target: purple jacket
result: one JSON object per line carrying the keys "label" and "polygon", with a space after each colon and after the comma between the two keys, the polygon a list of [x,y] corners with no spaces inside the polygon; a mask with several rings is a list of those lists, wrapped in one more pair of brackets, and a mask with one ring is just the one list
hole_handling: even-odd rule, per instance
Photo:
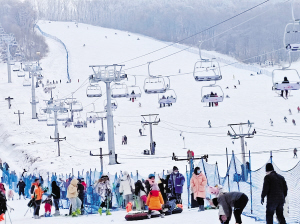
{"label": "purple jacket", "polygon": [[169,190],[170,188],[172,193],[174,188],[175,188],[175,193],[181,194],[182,192],[183,194],[183,186],[185,182],[185,178],[181,173],[177,173],[176,175],[173,173],[172,172],[168,181],[168,184]]}

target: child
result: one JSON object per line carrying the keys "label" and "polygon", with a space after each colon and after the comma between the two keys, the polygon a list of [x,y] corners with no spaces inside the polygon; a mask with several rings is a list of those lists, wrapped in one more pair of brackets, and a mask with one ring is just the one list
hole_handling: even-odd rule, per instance
{"label": "child", "polygon": [[152,218],[151,217],[151,211],[154,210],[159,211],[161,215],[161,218],[164,218],[164,214],[162,210],[162,205],[164,204],[164,200],[163,199],[157,183],[154,183],[152,187],[152,189],[149,194],[147,200],[146,204],[148,207],[148,219]]}
{"label": "child", "polygon": [[51,208],[53,203],[52,202],[51,195],[50,195],[41,203],[45,203],[45,217],[50,217],[51,215]]}

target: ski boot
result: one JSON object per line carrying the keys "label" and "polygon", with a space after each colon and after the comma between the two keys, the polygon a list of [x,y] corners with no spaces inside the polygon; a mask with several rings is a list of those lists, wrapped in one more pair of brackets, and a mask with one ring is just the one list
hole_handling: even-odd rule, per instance
{"label": "ski boot", "polygon": [[98,212],[100,215],[101,217],[102,215],[102,208],[101,206],[98,210]]}
{"label": "ski boot", "polygon": [[77,217],[78,216],[75,210],[74,213],[73,211],[71,215],[73,216],[71,217]]}
{"label": "ski boot", "polygon": [[106,215],[112,215],[109,209],[106,210]]}
{"label": "ski boot", "polygon": [[81,211],[79,207],[78,209],[75,210],[77,211],[75,211],[77,215],[80,215],[81,213]]}

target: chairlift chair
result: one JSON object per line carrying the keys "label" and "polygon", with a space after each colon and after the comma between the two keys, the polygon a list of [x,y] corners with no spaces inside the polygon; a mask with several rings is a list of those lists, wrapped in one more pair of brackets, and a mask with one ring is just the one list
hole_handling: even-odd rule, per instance
{"label": "chairlift chair", "polygon": [[55,126],[55,121],[54,117],[53,117],[49,115],[47,119],[47,126]]}
{"label": "chairlift chair", "polygon": [[135,84],[133,85],[128,86],[128,94],[127,98],[140,98],[142,93],[141,89],[140,87],[136,85],[136,78],[134,75],[135,80]]}
{"label": "chairlift chair", "polygon": [[69,114],[68,113],[58,112],[57,115],[57,120],[60,121],[67,121],[69,118]]}
{"label": "chairlift chair", "polygon": [[195,81],[217,81],[222,79],[222,77],[219,63],[213,59],[201,59],[195,63],[194,68],[193,74]]}
{"label": "chairlift chair", "polygon": [[128,97],[128,88],[126,84],[121,83],[117,83],[113,85],[111,89],[111,97],[114,98],[119,98]]}
{"label": "chairlift chair", "polygon": [[17,74],[18,77],[25,77],[25,72],[21,71],[20,70]]}
{"label": "chairlift chair", "polygon": [[14,65],[12,69],[14,72],[17,71],[19,71],[20,70],[20,66],[18,65]]}
{"label": "chairlift chair", "polygon": [[47,115],[45,111],[41,108],[40,107],[40,111],[39,109],[40,113],[38,113],[38,121],[42,122],[47,121]]}
{"label": "chairlift chair", "polygon": [[300,21],[295,21],[292,23],[288,23],[285,28],[284,36],[283,40],[284,46],[285,46],[287,51],[292,52],[296,52],[300,51],[300,40],[299,42],[300,34]]}
{"label": "chairlift chair", "polygon": [[25,78],[23,82],[23,86],[31,86],[31,81],[32,80],[28,79]]}
{"label": "chairlift chair", "polygon": [[78,117],[74,119],[73,126],[76,128],[84,128],[86,123],[85,122],[81,117]]}
{"label": "chairlift chair", "polygon": [[87,112],[86,117],[87,122],[90,123],[96,123],[99,119],[99,118],[96,112]]}
{"label": "chairlift chair", "polygon": [[163,104],[171,104],[176,103],[177,99],[177,97],[176,92],[172,89],[170,89],[165,92],[167,93],[162,94],[158,94],[158,102],[160,105]]}
{"label": "chairlift chair", "polygon": [[101,87],[98,85],[91,85],[87,87],[86,93],[87,97],[101,97],[102,95]]}
{"label": "chairlift chair", "polygon": [[[113,99],[111,101],[111,108],[113,111],[117,109],[118,107],[117,101]],[[104,110],[107,111],[107,100],[105,100],[104,103]]]}
{"label": "chairlift chair", "polygon": [[[210,85],[208,86],[203,86],[201,90],[201,94],[202,98],[201,102],[210,103],[215,103],[222,102],[224,98],[224,93],[221,87],[217,85]],[[211,93],[216,94],[217,92],[217,96],[211,94]]]}
{"label": "chairlift chair", "polygon": [[[278,91],[287,90],[299,90],[300,88],[300,76],[297,70],[296,69],[292,69],[284,68],[282,69],[277,69],[273,70],[272,75],[272,81],[273,83],[272,90]],[[287,78],[289,81],[289,83],[279,83],[279,81],[283,81],[284,77],[288,77]],[[281,78],[281,80],[278,79],[278,76],[282,77]],[[292,77],[295,80],[291,80]]]}
{"label": "chairlift chair", "polygon": [[70,110],[74,112],[79,112],[83,111],[83,107],[81,103],[77,102],[76,102],[72,104],[72,108]]}
{"label": "chairlift chair", "polygon": [[36,80],[41,80],[45,77],[40,73],[38,73],[36,77],[38,79]]}

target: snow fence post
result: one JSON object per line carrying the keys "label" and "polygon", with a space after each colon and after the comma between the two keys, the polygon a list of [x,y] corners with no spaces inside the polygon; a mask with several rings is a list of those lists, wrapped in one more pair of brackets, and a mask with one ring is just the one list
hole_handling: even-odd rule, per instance
{"label": "snow fence post", "polygon": [[252,191],[252,176],[251,172],[252,174],[251,165],[251,154],[249,149],[249,165],[250,179],[250,189],[251,203],[251,214],[253,214],[253,206]]}
{"label": "snow fence post", "polygon": [[270,161],[273,165],[273,160],[272,151],[270,151]]}
{"label": "snow fence post", "polygon": [[201,158],[202,162],[205,175],[207,179],[207,185],[209,185],[208,177],[206,172],[205,165],[203,159],[204,158]]}
{"label": "snow fence post", "polygon": [[[235,159],[234,151],[232,151],[232,156],[234,163],[235,170],[235,174],[237,174],[236,164]],[[240,192],[239,181],[237,181],[238,188],[238,192],[239,190]]]}
{"label": "snow fence post", "polygon": [[188,207],[189,209],[191,204],[190,203],[190,184],[189,175],[187,167],[187,164],[186,166],[186,171],[187,181],[187,185],[188,199]]}
{"label": "snow fence post", "polygon": [[220,177],[219,173],[218,164],[216,160],[216,166],[218,178],[218,180],[219,186],[221,184],[220,181]]}

